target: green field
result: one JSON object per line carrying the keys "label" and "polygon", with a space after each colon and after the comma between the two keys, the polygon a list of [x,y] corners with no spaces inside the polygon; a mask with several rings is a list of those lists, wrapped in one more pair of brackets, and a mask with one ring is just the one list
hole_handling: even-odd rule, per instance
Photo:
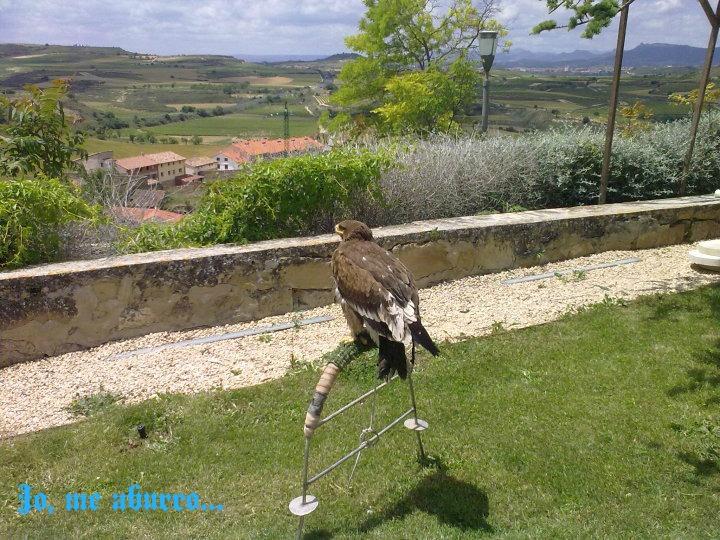
{"label": "green field", "polygon": [[136,156],[142,153],[148,154],[169,151],[174,152],[186,158],[200,156],[206,156],[211,157],[222,149],[230,144],[230,140],[225,144],[202,144],[198,145],[186,144],[168,144],[130,143],[129,141],[114,139],[103,140],[92,138],[86,140],[84,147],[90,153],[112,150],[116,159],[127,157]]}
{"label": "green field", "polygon": [[[594,121],[603,122],[607,116],[610,84],[610,76],[533,74],[499,69],[494,73],[491,83],[491,98],[494,109],[491,113],[491,121],[497,124],[527,127],[528,111],[540,110],[548,112],[558,119],[580,120],[585,116]],[[621,82],[619,98],[620,106],[640,101],[653,112],[655,121],[666,121],[680,118],[690,113],[690,108],[669,103],[668,97],[670,93],[689,91],[697,87],[697,70],[680,69],[651,70],[633,75],[624,74]],[[619,117],[620,124],[623,119]]]}
{"label": "green field", "polygon": [[[235,137],[280,136],[283,132],[281,118],[275,117],[286,100],[293,114],[291,135],[311,135],[317,131],[316,120],[324,109],[316,103],[315,94],[327,101],[324,76],[331,82],[343,64],[337,61],[272,64],[255,64],[224,56],[200,55],[165,57],[135,54],[115,48],[0,45],[0,89],[20,91],[24,83],[46,84],[56,77],[72,77],[74,94],[67,107],[85,120],[80,125],[96,134],[103,128],[95,115],[109,111],[130,126],[119,130],[124,138],[137,130],[150,131],[158,135]],[[491,82],[491,123],[495,128],[542,129],[561,121],[579,123],[584,117],[601,124],[607,116],[610,77],[606,75],[525,72],[495,68]],[[698,69],[642,68],[623,74],[620,92],[621,105],[640,101],[653,111],[655,121],[668,121],[687,115],[690,108],[668,103],[668,95],[677,91],[687,91],[697,87]],[[184,104],[209,111],[220,104],[228,114],[221,117],[202,117],[190,112],[184,120],[178,116]],[[471,118],[480,114],[480,92],[478,88],[478,101],[468,113]]]}
{"label": "green field", "polygon": [[[0,91],[21,93],[24,85],[30,83],[42,86],[57,78],[69,78],[71,82],[71,95],[65,107],[80,121],[78,127],[111,140],[115,132],[124,138],[141,130],[159,135],[233,137],[280,136],[283,132],[281,112],[284,101],[289,103],[292,114],[291,135],[311,135],[317,131],[318,110],[314,95],[326,93],[322,86],[323,79],[316,65],[277,65],[255,64],[224,56],[184,56],[164,57],[136,54],[116,48],[25,45],[0,45]],[[106,123],[98,115],[109,113],[128,125],[120,127]],[[194,111],[181,111],[184,105],[204,110],[209,116],[203,116]],[[221,105],[227,115],[214,115],[213,108]],[[121,143],[109,143],[108,147],[120,147]],[[99,149],[99,144],[92,144],[92,151]]]}
{"label": "green field", "polygon": [[[283,133],[283,120],[281,116],[267,118],[260,114],[238,113],[223,116],[207,118],[201,118],[149,128],[146,130],[157,135],[167,135],[188,136],[192,135],[209,136],[250,136],[281,137]],[[317,132],[317,120],[313,118],[293,116],[290,123],[292,136],[298,136],[311,135]]]}
{"label": "green field", "polygon": [[[720,287],[710,287],[691,292],[652,297],[628,304],[610,300],[552,323],[441,346],[442,356],[432,359],[422,354],[415,379],[420,415],[431,424],[423,439],[431,458],[423,467],[417,462],[415,438],[401,427],[386,435],[362,457],[352,485],[348,486],[349,462],[310,489],[321,504],[306,520],[306,538],[401,538],[405,539],[524,538],[716,538],[720,527],[720,329]],[[287,510],[288,501],[299,494],[305,409],[319,375],[315,369],[299,369],[280,380],[234,391],[214,391],[193,396],[165,395],[134,405],[111,405],[85,422],[0,441],[0,528],[8,538],[292,538],[298,521]],[[203,502],[223,505],[222,512],[111,511],[111,495],[136,482],[146,491],[198,493]],[[366,426],[369,410],[364,405],[317,432],[313,442],[311,475],[357,444],[359,426]],[[343,372],[327,404],[328,412],[367,389],[374,377],[374,350]],[[18,515],[17,485],[24,482],[44,491],[58,510],[55,514]],[[408,407],[407,389],[398,381],[380,397],[377,422],[380,426]],[[99,511],[67,512],[61,507],[66,491],[102,494]],[[145,424],[149,438],[139,439],[136,425]],[[94,400],[96,408],[113,400]]]}

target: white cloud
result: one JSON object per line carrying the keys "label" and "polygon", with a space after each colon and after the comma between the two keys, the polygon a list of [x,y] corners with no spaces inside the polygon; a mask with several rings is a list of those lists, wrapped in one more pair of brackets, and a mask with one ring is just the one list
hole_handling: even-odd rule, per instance
{"label": "white cloud", "polygon": [[654,9],[660,12],[670,11],[677,8],[681,6],[681,0],[656,0]]}
{"label": "white cloud", "polygon": [[[5,42],[72,43],[120,46],[130,50],[166,54],[200,52],[228,54],[329,53],[344,50],[343,37],[355,31],[364,8],[361,0],[159,0],[0,0],[0,40]],[[704,46],[710,29],[700,6],[688,0],[648,0],[632,4],[626,46],[632,47],[642,42],[668,42]],[[593,40],[580,39],[580,30],[568,32],[563,29],[531,37],[528,32],[537,22],[548,18],[544,0],[505,0],[500,17],[511,28],[510,38],[517,48],[540,50],[613,49],[615,41],[616,23]],[[563,14],[554,14],[564,23]]]}

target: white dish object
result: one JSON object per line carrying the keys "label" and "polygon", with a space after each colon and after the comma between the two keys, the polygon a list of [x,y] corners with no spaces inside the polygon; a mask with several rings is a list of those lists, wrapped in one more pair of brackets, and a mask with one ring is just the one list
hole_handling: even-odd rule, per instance
{"label": "white dish object", "polygon": [[720,240],[708,240],[699,243],[696,249],[690,251],[689,256],[691,263],[713,270],[720,271]]}

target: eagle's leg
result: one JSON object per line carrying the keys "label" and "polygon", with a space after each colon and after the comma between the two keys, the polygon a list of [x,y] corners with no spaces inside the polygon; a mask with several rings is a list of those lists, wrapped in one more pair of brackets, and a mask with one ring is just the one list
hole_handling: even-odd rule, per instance
{"label": "eagle's leg", "polygon": [[363,320],[360,315],[347,305],[346,303],[342,302],[341,304],[342,310],[350,330],[353,339],[364,346],[370,346],[373,341],[369,333],[365,328]]}
{"label": "eagle's leg", "polygon": [[408,373],[407,358],[404,343],[393,341],[380,334],[379,339],[378,378],[388,380],[397,372],[401,379],[405,379]]}

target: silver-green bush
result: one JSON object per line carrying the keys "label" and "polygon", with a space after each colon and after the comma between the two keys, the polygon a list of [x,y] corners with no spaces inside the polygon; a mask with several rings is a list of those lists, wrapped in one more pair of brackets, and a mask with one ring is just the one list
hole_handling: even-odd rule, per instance
{"label": "silver-green bush", "polygon": [[[364,204],[361,217],[377,225],[497,211],[501,212],[524,208],[532,209],[593,204],[598,200],[604,133],[596,128],[565,128],[514,137],[488,138],[473,137],[455,138],[438,136],[411,144],[399,153],[399,165],[386,172],[380,180],[385,202],[383,207]],[[608,191],[608,202],[616,202],[673,197],[679,184],[690,129],[688,120],[656,125],[631,137],[617,136],[613,150],[611,179]],[[709,193],[720,187],[720,114],[714,113],[703,116],[696,144],[692,169],[688,179],[688,194]]]}

